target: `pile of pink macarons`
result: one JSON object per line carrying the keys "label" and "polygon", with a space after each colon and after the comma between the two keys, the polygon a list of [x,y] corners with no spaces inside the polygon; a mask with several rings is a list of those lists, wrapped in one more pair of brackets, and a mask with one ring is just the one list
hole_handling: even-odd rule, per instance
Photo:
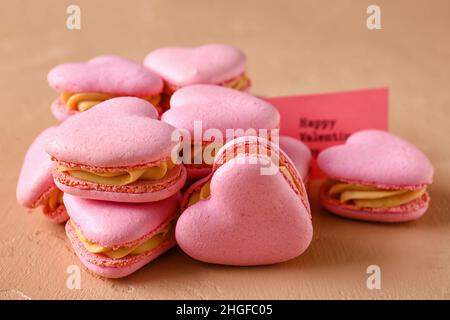
{"label": "pile of pink macarons", "polygon": [[[100,56],[85,62],[60,64],[48,73],[48,84],[59,93],[50,107],[59,124],[46,129],[35,139],[25,156],[17,187],[17,201],[28,209],[41,208],[43,215],[55,223],[65,223],[66,233],[75,253],[88,270],[103,277],[117,278],[129,275],[176,245],[192,258],[209,263],[244,266],[279,263],[299,256],[308,248],[313,236],[312,217],[305,185],[310,167],[311,154],[307,146],[295,138],[278,136],[280,116],[276,108],[264,100],[248,94],[252,83],[246,73],[247,60],[243,52],[232,46],[221,44],[210,44],[194,48],[166,47],[149,53],[142,64],[117,56]],[[419,218],[426,211],[430,198],[425,188],[432,182],[433,168],[427,157],[412,144],[387,132],[368,130],[353,134],[344,145],[332,147],[322,152],[318,158],[319,167],[329,177],[320,188],[320,201],[330,212],[349,218],[381,222],[401,222]]]}

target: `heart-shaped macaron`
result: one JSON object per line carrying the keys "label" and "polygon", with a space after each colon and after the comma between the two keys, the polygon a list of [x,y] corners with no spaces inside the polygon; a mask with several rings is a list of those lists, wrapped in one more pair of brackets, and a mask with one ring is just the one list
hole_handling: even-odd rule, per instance
{"label": "heart-shaped macaron", "polygon": [[58,168],[52,172],[56,185],[63,191],[76,196],[93,199],[123,202],[145,202],[156,201],[167,198],[176,193],[182,188],[186,179],[186,172],[183,165],[174,164],[171,159],[171,153],[180,143],[171,139],[175,128],[168,124],[155,119],[157,115],[156,110],[146,101],[138,98],[128,97],[110,99],[101,103],[87,111],[70,118],[62,123],[48,142],[47,151],[58,164]]}
{"label": "heart-shaped macaron", "polygon": [[429,197],[425,190],[426,186],[432,183],[433,167],[428,158],[416,147],[404,139],[387,132],[375,130],[364,130],[351,135],[345,144],[329,148],[319,153],[318,164],[321,170],[335,182],[324,184],[321,193],[321,199],[326,208],[333,212],[347,217],[372,221],[397,222],[417,219],[426,211],[429,201]]}
{"label": "heart-shaped macaron", "polygon": [[[191,48],[185,47],[165,47],[157,49],[147,55],[144,62],[145,66],[161,76],[172,89],[194,84],[222,84],[227,83],[241,76],[245,73],[247,61],[243,52],[237,48],[229,45],[221,44],[209,44]],[[238,89],[247,89],[250,84],[247,78],[244,87]]]}
{"label": "heart-shaped macaron", "polygon": [[[269,138],[273,129],[279,129],[280,116],[276,108],[266,101],[246,93],[215,85],[191,85],[180,89],[173,94],[170,103],[170,109],[162,115],[161,120],[179,129],[187,130],[191,145],[200,144],[204,146],[214,141],[217,146],[239,135],[265,135]],[[189,163],[185,160],[189,177],[195,178],[204,177],[211,171],[212,161],[203,161],[199,163]],[[222,136],[208,136],[207,132],[213,130]],[[200,132],[201,136],[196,136]]]}
{"label": "heart-shaped macaron", "polygon": [[[276,263],[292,259],[305,251],[311,241],[313,232],[308,202],[304,186],[294,166],[286,156],[273,145],[264,140],[253,137],[241,137],[226,144],[217,155],[214,170],[211,175],[193,184],[185,193],[182,205],[185,209],[178,221],[176,228],[176,239],[183,251],[193,258],[205,262],[229,265],[259,265]],[[268,154],[279,154],[279,167],[274,165]],[[275,170],[270,173],[262,168],[271,168]]]}
{"label": "heart-shaped macaron", "polygon": [[156,108],[158,98],[163,89],[163,82],[160,77],[146,68],[142,65],[123,57],[110,55],[96,57],[86,62],[78,62],[61,64],[53,68],[48,74],[48,81],[50,86],[57,91],[62,93],[62,96],[56,99],[52,105],[52,110],[55,116],[60,120],[64,120],[70,116],[78,112],[88,108],[95,104],[113,97],[122,96],[132,96],[146,99],[153,103]]}
{"label": "heart-shaped macaron", "polygon": [[51,127],[44,130],[33,142],[28,149],[23,162],[17,185],[16,194],[18,202],[23,206],[30,209],[34,209],[41,206],[44,216],[53,222],[60,223],[65,222],[68,218],[62,199],[62,192],[56,186],[52,177],[52,172],[56,165],[45,151],[45,146],[48,139],[56,132],[56,127]]}
{"label": "heart-shaped macaron", "polygon": [[123,277],[128,275],[154,259],[175,245],[174,231],[175,221],[178,211],[178,193],[162,201],[147,203],[124,203],[100,201],[78,198],[65,193],[64,199],[70,219],[66,226],[66,233],[75,252],[86,267],[93,272],[104,277],[114,278]]}

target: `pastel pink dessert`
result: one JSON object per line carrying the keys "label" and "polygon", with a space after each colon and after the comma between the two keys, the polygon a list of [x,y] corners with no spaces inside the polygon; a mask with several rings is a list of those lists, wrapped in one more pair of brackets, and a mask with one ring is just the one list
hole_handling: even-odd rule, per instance
{"label": "pastel pink dessert", "polygon": [[311,152],[308,146],[298,139],[292,137],[286,136],[280,136],[279,141],[279,145],[282,150],[286,153],[293,163],[298,171],[304,182],[308,181],[308,178],[312,156]]}
{"label": "pastel pink dessert", "polygon": [[[172,97],[170,103],[171,108],[162,115],[161,120],[185,131],[188,136],[184,138],[183,151],[184,164],[187,168],[189,178],[200,178],[210,174],[215,153],[225,142],[238,136],[249,135],[265,135],[270,138],[273,129],[278,134],[280,116],[276,108],[267,102],[249,94],[231,89],[213,85],[191,85],[178,90]],[[196,137],[195,123],[199,123],[202,136]]]}
{"label": "pastel pink dessert", "polygon": [[272,264],[290,260],[302,254],[311,243],[313,231],[309,204],[305,188],[297,171],[288,157],[273,144],[263,139],[255,137],[241,137],[227,143],[217,154],[212,174],[190,186],[184,195],[182,203],[182,214],[178,221],[175,234],[178,244],[186,254],[200,261],[211,263],[242,266]]}
{"label": "pastel pink dessert", "polygon": [[62,192],[56,186],[53,181],[52,172],[56,165],[45,151],[45,144],[47,140],[55,131],[57,127],[51,127],[44,130],[33,142],[26,153],[19,177],[16,192],[16,196],[19,204],[29,209],[34,209],[40,206],[45,217],[56,223],[65,222],[68,218],[62,199]]}
{"label": "pastel pink dessert", "polygon": [[143,203],[123,203],[99,201],[80,198],[65,194],[64,199],[70,219],[66,225],[66,233],[76,254],[84,265],[93,273],[108,278],[118,278],[127,276],[150,262],[175,245],[174,229],[178,212],[178,194],[159,202]]}
{"label": "pastel pink dessert", "polygon": [[426,191],[427,186],[432,183],[433,173],[433,166],[425,155],[412,144],[399,137],[387,132],[375,130],[364,130],[351,135],[345,144],[329,148],[321,152],[318,157],[318,164],[320,168],[330,179],[321,186],[320,199],[323,206],[333,213],[344,217],[369,221],[386,222],[401,222],[419,219],[426,211],[430,201],[429,195]]}
{"label": "pastel pink dessert", "polygon": [[165,85],[165,95],[169,98],[172,93],[183,87],[195,84],[211,84],[223,86],[242,91],[249,91],[251,84],[250,79],[246,76],[247,60],[245,54],[237,48],[226,44],[208,44],[197,47],[165,47],[157,49],[148,54],[144,61],[144,65],[149,69],[160,75],[164,79]]}
{"label": "pastel pink dessert", "polygon": [[171,136],[175,128],[168,124],[155,119],[158,112],[145,100],[129,97],[122,97],[108,100],[99,104],[94,108],[67,119],[57,129],[47,144],[47,151],[58,164],[57,168],[53,172],[53,177],[56,184],[63,191],[73,195],[85,198],[109,201],[128,202],[145,202],[158,201],[169,197],[177,193],[184,185],[186,178],[186,171],[183,165],[174,163],[171,158],[172,149],[179,147],[179,141],[173,141]]}
{"label": "pastel pink dessert", "polygon": [[158,75],[150,71],[143,66],[133,61],[123,57],[111,55],[104,55],[92,59],[87,62],[79,62],[67,63],[59,65],[50,70],[48,74],[48,81],[50,86],[61,94],[52,104],[51,108],[54,115],[60,122],[75,114],[89,109],[100,102],[119,96],[132,96],[142,98],[150,102],[158,109],[163,89],[163,81]]}

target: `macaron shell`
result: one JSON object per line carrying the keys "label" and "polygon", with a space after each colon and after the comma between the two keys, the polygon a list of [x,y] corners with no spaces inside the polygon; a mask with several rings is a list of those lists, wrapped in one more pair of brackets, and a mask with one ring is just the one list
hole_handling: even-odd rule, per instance
{"label": "macaron shell", "polygon": [[76,114],[77,112],[73,110],[69,110],[61,100],[59,96],[52,102],[51,107],[51,111],[55,118],[60,122],[61,122],[72,116]]}
{"label": "macaron shell", "polygon": [[211,85],[192,85],[176,91],[171,98],[170,103],[171,108],[162,115],[161,119],[175,127],[186,129],[193,135],[194,133],[194,121],[202,120],[202,130],[213,129],[217,129],[221,131],[224,139],[226,138],[227,129],[242,129],[244,130],[253,129],[257,132],[245,135],[253,135],[258,134],[258,129],[274,129],[279,128],[280,116],[275,107],[263,100],[243,92],[223,87]]}
{"label": "macaron shell", "polygon": [[175,239],[173,238],[169,239],[153,250],[135,256],[118,259],[112,259],[102,255],[90,253],[78,239],[69,221],[65,227],[67,235],[75,253],[88,270],[97,275],[108,278],[121,278],[129,275],[136,271],[155,259],[168,250],[176,245]]}
{"label": "macaron shell", "polygon": [[193,48],[181,47],[168,47],[156,49],[147,55],[143,64],[149,69],[160,75],[167,82],[172,85],[181,87],[193,84],[217,84],[234,78],[245,72],[247,61],[244,53],[237,48],[223,44],[209,44]]}
{"label": "macaron shell", "polygon": [[375,130],[366,130],[355,133],[350,136],[345,144],[331,147],[321,152],[318,157],[318,164],[321,170],[330,177],[345,181],[359,183],[369,184],[381,187],[399,187],[406,186],[419,187],[432,182],[433,172],[433,166],[425,155],[412,144],[399,137],[387,132]]}
{"label": "macaron shell", "polygon": [[[66,179],[70,179],[72,181],[63,183],[58,180],[58,173],[54,170],[54,179],[55,183],[63,192],[83,198],[90,199],[108,201],[138,203],[159,201],[172,196],[182,189],[187,179],[186,169],[181,164],[179,175],[172,177],[168,175],[160,180],[151,182],[147,181],[136,182],[135,184],[126,186],[127,193],[118,191],[121,187],[116,187],[112,186],[105,190],[106,187],[101,185],[80,180],[74,177],[66,175]],[[139,192],[139,185],[144,185],[150,191],[144,192]]]}
{"label": "macaron shell", "polygon": [[141,165],[161,160],[169,156],[172,150],[178,143],[171,140],[171,135],[175,128],[156,119],[158,115],[156,110],[151,104],[144,100],[131,97],[120,97],[111,99],[101,103],[86,111],[71,117],[61,124],[47,144],[47,152],[59,161],[81,165],[100,167],[113,167]]}
{"label": "macaron shell", "polygon": [[67,194],[64,194],[64,201],[67,211],[71,219],[77,226],[83,235],[91,241],[106,247],[123,246],[150,236],[166,226],[178,213],[178,195],[176,194],[162,201],[146,203],[132,203],[100,201],[84,199]]}
{"label": "macaron shell", "polygon": [[313,230],[308,210],[279,171],[274,175],[260,175],[261,164],[237,163],[235,158],[220,166],[213,174],[211,181],[211,197],[207,200],[200,201],[186,209],[179,218],[176,228],[176,238],[179,245],[186,253],[195,259],[206,262],[230,265],[259,265],[277,263],[294,258],[304,252],[311,241]]}
{"label": "macaron shell", "polygon": [[57,91],[78,92],[97,92],[126,95],[137,96],[142,97],[159,94],[163,88],[163,82],[160,77],[143,66],[133,61],[123,57],[110,55],[97,57],[87,62],[83,62],[67,63],[56,66],[48,73],[48,79],[49,85]]}
{"label": "macaron shell", "polygon": [[43,212],[44,216],[52,222],[57,224],[65,222],[69,219],[66,209],[64,205],[60,205],[55,209],[57,210],[49,211],[43,210]]}
{"label": "macaron shell", "polygon": [[190,179],[199,179],[205,177],[210,174],[212,170],[212,166],[210,167],[203,167],[199,168],[192,166],[186,166],[187,174],[187,178]]}
{"label": "macaron shell", "polygon": [[52,171],[55,167],[55,163],[51,159],[49,155],[45,151],[45,145],[47,141],[56,131],[56,127],[51,127],[46,129],[41,133],[36,138],[30,146],[25,155],[20,173],[16,190],[17,201],[23,206],[28,208],[32,208],[41,196],[47,191],[54,186],[52,175]]}
{"label": "macaron shell", "polygon": [[359,209],[353,206],[340,204],[337,200],[331,198],[327,195],[324,187],[321,187],[320,194],[320,202],[327,210],[335,214],[346,218],[366,221],[375,222],[395,223],[411,221],[418,219],[427,211],[430,199],[427,193],[420,199],[406,205],[401,206],[384,210],[382,209],[373,210],[367,209]]}
{"label": "macaron shell", "polygon": [[279,145],[281,149],[285,152],[294,164],[301,177],[305,180],[307,179],[309,172],[312,155],[310,150],[307,145],[298,139],[292,137],[286,136],[280,136],[279,141]]}

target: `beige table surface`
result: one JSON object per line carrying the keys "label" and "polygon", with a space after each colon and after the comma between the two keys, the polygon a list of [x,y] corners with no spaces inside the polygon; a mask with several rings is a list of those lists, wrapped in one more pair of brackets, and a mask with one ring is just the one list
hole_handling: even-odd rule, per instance
{"label": "beige table surface", "polygon": [[[450,298],[450,151],[449,147],[450,93],[450,1],[377,1],[382,11],[382,30],[369,31],[366,27],[366,8],[373,1],[133,1],[75,1],[81,6],[82,28],[78,32],[65,29],[66,8],[72,1],[10,1],[0,2],[0,87],[1,91],[0,136],[2,178],[0,187],[0,298],[102,298],[149,298],[202,299],[225,298],[385,298]],[[391,90],[390,126],[392,131],[414,142],[430,157],[435,167],[435,182],[430,188],[432,203],[428,213],[419,221],[398,225],[371,224],[336,218],[320,209],[316,199],[317,183],[312,183],[311,194],[315,232],[312,244],[304,255],[289,262],[272,266],[243,268],[208,265],[197,262],[175,249],[126,279],[112,281],[98,278],[82,270],[80,290],[69,290],[66,286],[67,266],[80,264],[68,245],[62,226],[52,225],[37,213],[29,214],[15,202],[15,186],[22,159],[30,142],[44,128],[55,123],[48,107],[56,94],[47,86],[46,75],[51,66],[68,61],[84,60],[99,54],[120,54],[141,61],[148,51],[164,45],[196,45],[209,42],[225,42],[241,47],[248,55],[255,93],[269,95],[325,92],[388,85]],[[366,268],[373,263],[381,267],[382,290],[368,290]]]}

